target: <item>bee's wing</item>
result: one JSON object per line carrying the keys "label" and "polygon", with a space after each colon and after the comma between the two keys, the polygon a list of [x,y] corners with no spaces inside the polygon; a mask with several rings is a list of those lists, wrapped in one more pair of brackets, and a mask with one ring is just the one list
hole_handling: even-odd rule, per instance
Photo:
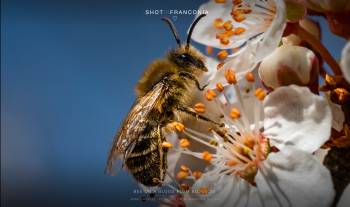
{"label": "bee's wing", "polygon": [[123,122],[121,127],[118,132],[114,138],[108,159],[107,161],[106,172],[113,175],[113,168],[115,163],[118,158],[124,159],[128,157],[129,153],[131,153],[138,140],[140,134],[144,124],[147,120],[145,118],[148,114],[154,107],[159,99],[163,95],[164,89],[164,83],[160,82],[155,85],[153,89],[144,96],[140,98],[135,102],[126,118]]}

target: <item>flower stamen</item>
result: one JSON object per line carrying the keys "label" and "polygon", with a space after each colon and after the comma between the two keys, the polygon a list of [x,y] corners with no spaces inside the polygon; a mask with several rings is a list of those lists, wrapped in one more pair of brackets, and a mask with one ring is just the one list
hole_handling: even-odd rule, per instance
{"label": "flower stamen", "polygon": [[178,180],[182,180],[187,178],[189,175],[189,173],[185,171],[180,170],[177,174],[176,177]]}
{"label": "flower stamen", "polygon": [[228,69],[225,71],[225,77],[228,83],[231,84],[236,84],[237,82],[235,74],[233,71],[234,70]]}
{"label": "flower stamen", "polygon": [[202,159],[209,162],[210,161],[211,161],[213,157],[212,158],[212,154],[207,151],[203,151],[205,152],[202,152]]}
{"label": "flower stamen", "polygon": [[216,18],[213,23],[213,26],[217,29],[222,29],[223,27],[223,25],[224,23],[222,18]]}
{"label": "flower stamen", "polygon": [[240,118],[241,115],[239,110],[235,107],[233,107],[230,112],[230,117],[235,120],[236,119]]}
{"label": "flower stamen", "polygon": [[221,60],[226,59],[228,55],[228,54],[227,50],[222,50],[217,54],[217,58]]}
{"label": "flower stamen", "polygon": [[237,35],[239,35],[245,32],[246,30],[246,29],[242,27],[238,27],[234,30],[234,34]]}
{"label": "flower stamen", "polygon": [[261,88],[257,88],[255,91],[254,95],[261,101],[263,101],[266,95],[265,91]]}
{"label": "flower stamen", "polygon": [[169,149],[173,147],[173,145],[169,142],[165,142],[167,141],[163,142],[161,145],[163,149],[164,148]]}
{"label": "flower stamen", "polygon": [[198,190],[199,193],[203,195],[207,195],[209,192],[209,188],[207,187],[200,187]]}
{"label": "flower stamen", "polygon": [[205,98],[209,101],[211,101],[215,99],[217,95],[213,90],[209,89],[208,89],[205,96],[207,97]]}
{"label": "flower stamen", "polygon": [[205,105],[202,103],[196,103],[194,106],[194,110],[198,113],[204,113],[205,111]]}
{"label": "flower stamen", "polygon": [[195,179],[197,180],[202,176],[202,172],[200,171],[194,171],[192,174]]}
{"label": "flower stamen", "polygon": [[190,145],[190,143],[188,139],[184,138],[180,140],[180,147],[183,148],[188,148]]}
{"label": "flower stamen", "polygon": [[223,24],[223,28],[227,31],[229,31],[233,29],[232,21],[229,20],[227,21]]}
{"label": "flower stamen", "polygon": [[216,88],[219,92],[223,92],[224,90],[224,88],[222,84],[221,83],[218,83],[216,84]]}
{"label": "flower stamen", "polygon": [[189,168],[187,166],[183,165],[181,165],[180,168],[180,170],[185,172],[189,172]]}

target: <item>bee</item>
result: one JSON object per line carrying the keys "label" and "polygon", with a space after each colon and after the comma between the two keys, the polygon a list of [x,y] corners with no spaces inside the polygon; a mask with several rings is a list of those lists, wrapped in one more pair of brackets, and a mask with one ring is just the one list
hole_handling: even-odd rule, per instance
{"label": "bee", "polygon": [[198,79],[203,73],[208,71],[204,63],[204,56],[190,44],[191,35],[198,21],[205,16],[205,14],[198,16],[191,26],[187,38],[186,44],[182,44],[174,24],[167,18],[162,18],[169,26],[174,36],[178,46],[168,52],[165,59],[157,60],[150,64],[137,84],[136,89],[137,98],[129,113],[123,122],[118,132],[114,138],[107,162],[106,172],[111,173],[116,160],[121,156],[123,164],[138,182],[146,186],[155,186],[160,185],[166,175],[167,165],[166,161],[167,149],[162,147],[162,143],[167,140],[163,134],[162,129],[175,120],[175,113],[181,112],[209,122],[216,123],[208,118],[198,114],[191,108],[187,107],[191,91],[195,86],[200,90],[204,90],[205,86],[201,87]]}

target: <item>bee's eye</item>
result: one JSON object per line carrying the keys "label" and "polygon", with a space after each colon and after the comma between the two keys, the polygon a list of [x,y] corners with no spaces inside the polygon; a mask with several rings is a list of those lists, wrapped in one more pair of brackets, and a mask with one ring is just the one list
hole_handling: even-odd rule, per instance
{"label": "bee's eye", "polygon": [[180,56],[183,61],[190,61],[190,59],[188,55],[186,54],[181,54]]}

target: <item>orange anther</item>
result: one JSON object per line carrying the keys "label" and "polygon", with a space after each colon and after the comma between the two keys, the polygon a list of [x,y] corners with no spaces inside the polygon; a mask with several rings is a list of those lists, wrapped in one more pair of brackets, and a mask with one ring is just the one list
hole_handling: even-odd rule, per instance
{"label": "orange anther", "polygon": [[180,168],[180,170],[185,172],[189,172],[189,168],[187,166],[183,165],[181,165]]}
{"label": "orange anther", "polygon": [[244,138],[244,142],[243,140],[244,145],[252,149],[253,149],[254,145],[255,145],[255,141],[253,137],[248,135],[249,136],[245,136]]}
{"label": "orange anther", "polygon": [[187,184],[183,183],[180,185],[180,189],[184,191],[186,191],[190,189],[190,186]]}
{"label": "orange anther", "polygon": [[228,55],[228,54],[227,50],[222,50],[217,54],[217,58],[221,60],[226,58]]}
{"label": "orange anther", "polygon": [[238,164],[238,162],[234,160],[230,160],[225,163],[227,166],[231,166],[232,167]]}
{"label": "orange anther", "polygon": [[202,158],[206,161],[211,161],[212,159],[212,153],[211,155],[208,151],[204,151],[202,154]]}
{"label": "orange anther", "polygon": [[231,14],[233,18],[236,22],[241,22],[246,19],[246,18],[243,12],[240,11],[236,9],[234,9]]}
{"label": "orange anther", "polygon": [[185,127],[182,123],[176,122],[174,122],[173,125],[176,130],[180,132],[183,132],[185,128]]}
{"label": "orange anther", "polygon": [[194,171],[192,174],[194,178],[195,176],[196,181],[197,180],[202,176],[202,172],[200,171]]}
{"label": "orange anther", "polygon": [[334,88],[334,93],[339,101],[339,103],[345,103],[346,100],[350,99],[350,93],[344,88],[336,88],[335,90]]}
{"label": "orange anther", "polygon": [[168,149],[173,147],[173,145],[169,142],[163,142],[162,145],[163,148],[167,148]]}
{"label": "orange anther", "polygon": [[220,43],[223,45],[227,45],[231,42],[230,41],[228,37],[224,37],[220,38]]}
{"label": "orange anther", "polygon": [[216,3],[226,3],[226,0],[215,0]]}
{"label": "orange anther", "polygon": [[185,148],[186,148],[190,146],[190,143],[188,139],[184,138],[183,137],[180,141],[180,147]]}
{"label": "orange anther", "polygon": [[255,91],[255,95],[260,101],[264,100],[264,99],[266,95],[265,91],[261,88],[257,88]]}
{"label": "orange anther", "polygon": [[231,84],[236,84],[237,82],[235,74],[233,71],[234,70],[228,69],[225,71],[225,77],[228,83]]}
{"label": "orange anther", "polygon": [[216,33],[216,39],[218,39],[223,42],[228,41],[231,36],[235,35],[235,34],[233,30],[227,30],[229,31],[220,32]]}
{"label": "orange anther", "polygon": [[252,72],[248,72],[246,75],[246,80],[249,82],[254,82],[254,74]]}
{"label": "orange anther", "polygon": [[225,30],[228,31],[233,29],[232,21],[229,20],[227,21],[222,25]]}
{"label": "orange anther", "polygon": [[202,103],[196,103],[194,106],[194,110],[198,113],[204,113],[205,111],[205,105]]}
{"label": "orange anther", "polygon": [[209,193],[209,189],[206,187],[202,187],[198,189],[198,192],[203,195],[205,195]]}
{"label": "orange anther", "polygon": [[245,20],[245,16],[242,14],[238,14],[240,15],[234,16],[235,21],[239,22],[243,22],[241,21]]}
{"label": "orange anther", "polygon": [[230,116],[232,119],[236,119],[240,118],[241,115],[239,110],[237,108],[233,107],[230,112]]}
{"label": "orange anther", "polygon": [[219,92],[223,92],[224,90],[224,88],[222,84],[221,83],[218,83],[216,84],[216,88]]}
{"label": "orange anther", "polygon": [[241,146],[234,145],[232,149],[233,150],[240,154],[243,154],[243,150]]}
{"label": "orange anther", "polygon": [[236,34],[234,32],[233,30],[227,30],[229,31],[225,31],[224,35],[229,38],[230,37]]}
{"label": "orange anther", "polygon": [[218,71],[225,63],[224,62],[220,62],[219,64],[218,62],[217,69]]}
{"label": "orange anther", "polygon": [[212,138],[209,142],[210,145],[217,146],[218,144],[219,143],[215,140],[213,139]]}
{"label": "orange anther", "polygon": [[224,24],[223,19],[219,18],[216,18],[213,23],[213,26],[217,29],[222,29],[223,27],[223,22]]}
{"label": "orange anther", "polygon": [[235,35],[239,35],[246,31],[246,29],[242,27],[237,27],[234,31]]}
{"label": "orange anther", "polygon": [[206,94],[206,98],[208,101],[212,101],[217,95],[216,94],[213,90],[209,89],[208,89]]}
{"label": "orange anther", "polygon": [[176,177],[179,181],[180,180],[187,178],[189,175],[189,173],[185,171],[181,171],[181,170],[177,173]]}
{"label": "orange anther", "polygon": [[209,46],[207,46],[206,49],[207,54],[209,55],[213,54],[213,47]]}
{"label": "orange anther", "polygon": [[225,33],[221,32],[222,33],[219,32],[217,33],[216,34],[216,39],[219,39],[220,40],[224,38],[225,37]]}
{"label": "orange anther", "polygon": [[326,83],[331,84],[329,85],[335,86],[336,84],[336,82],[335,77],[331,76],[327,74],[326,73],[325,79]]}

